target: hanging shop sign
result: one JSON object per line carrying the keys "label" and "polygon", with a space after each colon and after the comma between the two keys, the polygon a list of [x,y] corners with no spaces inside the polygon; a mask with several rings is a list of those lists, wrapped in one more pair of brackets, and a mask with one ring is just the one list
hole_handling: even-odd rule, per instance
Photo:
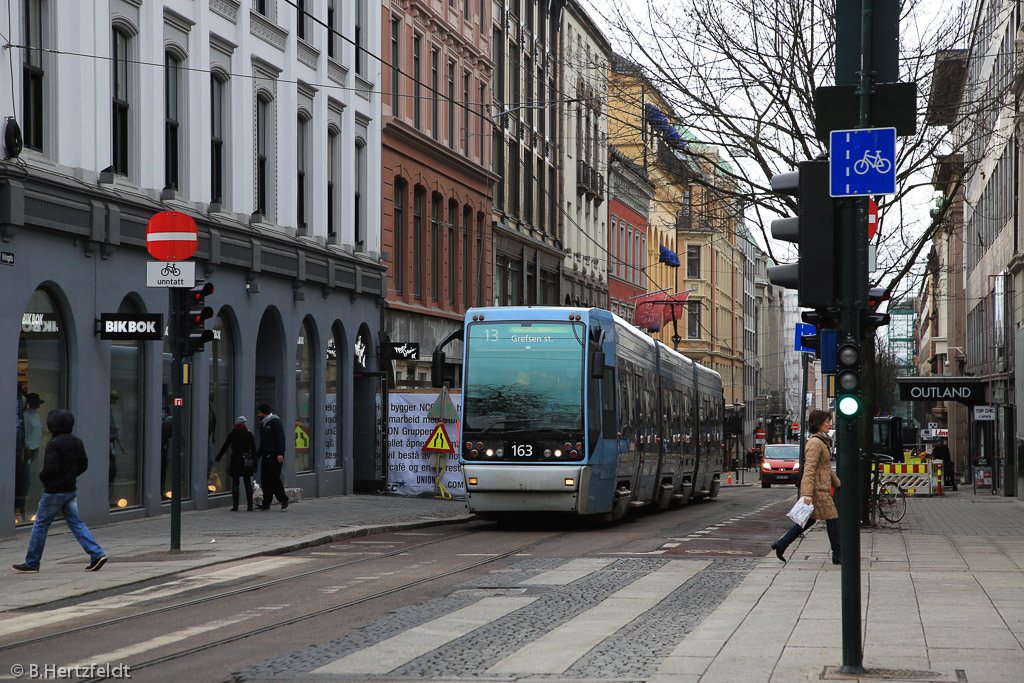
{"label": "hanging shop sign", "polygon": [[896,378],[900,393],[900,400],[909,401],[954,401],[969,405],[987,403],[985,381],[958,377],[945,377],[923,378]]}
{"label": "hanging shop sign", "polygon": [[96,331],[102,340],[159,340],[163,338],[164,327],[161,314],[101,314],[100,318],[96,323]]}

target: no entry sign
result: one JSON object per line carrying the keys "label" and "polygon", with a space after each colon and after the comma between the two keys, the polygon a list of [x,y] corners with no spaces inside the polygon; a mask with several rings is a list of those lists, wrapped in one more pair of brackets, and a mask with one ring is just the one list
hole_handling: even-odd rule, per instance
{"label": "no entry sign", "polygon": [[192,217],[180,212],[167,211],[155,214],[150,220],[147,226],[147,248],[150,254],[155,258],[162,261],[177,261],[189,258],[196,252],[198,238],[196,225]]}

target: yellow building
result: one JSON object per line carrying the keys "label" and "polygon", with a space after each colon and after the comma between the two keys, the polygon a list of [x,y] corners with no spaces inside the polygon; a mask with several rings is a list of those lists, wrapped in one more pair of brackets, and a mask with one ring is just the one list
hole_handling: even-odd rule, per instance
{"label": "yellow building", "polygon": [[[742,219],[742,209],[732,193],[731,169],[715,147],[696,143],[684,130],[666,99],[627,59],[614,58],[609,89],[609,141],[630,160],[646,169],[655,187],[648,228],[646,280],[648,292],[666,291],[685,301],[678,309],[675,331],[670,321],[653,336],[722,374],[727,408],[742,414],[743,388],[743,282],[745,257],[736,238]],[[659,261],[659,246],[664,246],[677,254],[682,266],[675,269]]]}

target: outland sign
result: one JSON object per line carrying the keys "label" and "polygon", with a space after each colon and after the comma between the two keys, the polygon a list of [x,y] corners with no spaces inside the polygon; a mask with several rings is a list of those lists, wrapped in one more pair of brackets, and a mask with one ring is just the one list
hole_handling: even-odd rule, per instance
{"label": "outland sign", "polygon": [[909,401],[954,401],[969,405],[987,403],[985,392],[986,385],[984,381],[958,377],[940,377],[924,378],[917,377],[913,378],[896,378],[900,393],[900,400]]}

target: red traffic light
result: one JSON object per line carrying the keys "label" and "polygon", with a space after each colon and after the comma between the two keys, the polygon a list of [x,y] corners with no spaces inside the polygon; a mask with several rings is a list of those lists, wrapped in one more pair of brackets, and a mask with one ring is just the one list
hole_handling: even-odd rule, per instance
{"label": "red traffic light", "polygon": [[190,289],[188,293],[188,300],[192,302],[202,302],[203,298],[206,296],[214,293],[214,287],[211,282],[208,282],[198,285]]}

